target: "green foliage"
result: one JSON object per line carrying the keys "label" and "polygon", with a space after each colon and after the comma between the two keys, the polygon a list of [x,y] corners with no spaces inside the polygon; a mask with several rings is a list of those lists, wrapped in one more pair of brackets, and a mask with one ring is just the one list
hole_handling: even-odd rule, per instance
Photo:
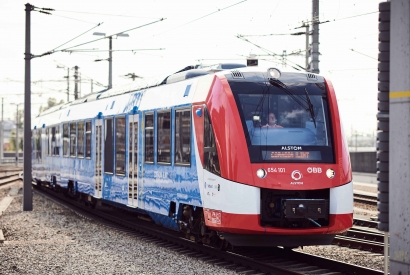
{"label": "green foliage", "polygon": [[54,98],[48,98],[47,102],[47,106],[46,107],[40,106],[39,111],[40,113],[45,111],[51,108],[51,107],[59,105],[64,103],[64,100],[60,100],[60,102],[56,102],[58,101]]}
{"label": "green foliage", "polygon": [[[11,151],[15,151],[16,147],[16,132],[14,129],[11,133],[9,140],[10,145],[10,149]],[[22,135],[19,135],[19,150],[23,151],[23,139]]]}

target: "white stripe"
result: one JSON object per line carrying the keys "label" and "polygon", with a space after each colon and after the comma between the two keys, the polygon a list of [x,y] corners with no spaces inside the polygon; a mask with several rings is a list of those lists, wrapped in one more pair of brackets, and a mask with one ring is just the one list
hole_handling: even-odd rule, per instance
{"label": "white stripe", "polygon": [[332,214],[346,214],[353,213],[353,182],[350,182],[346,184],[338,187],[332,188],[330,190],[330,208],[329,213]]}

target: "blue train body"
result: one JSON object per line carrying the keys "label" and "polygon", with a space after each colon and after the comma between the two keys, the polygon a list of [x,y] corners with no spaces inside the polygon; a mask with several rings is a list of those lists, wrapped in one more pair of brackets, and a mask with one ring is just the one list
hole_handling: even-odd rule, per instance
{"label": "blue train body", "polygon": [[[167,86],[167,92],[162,88],[133,92],[101,98],[90,102],[75,102],[50,109],[33,120],[33,154],[32,158],[33,178],[39,182],[47,182],[62,188],[67,189],[74,194],[78,193],[100,199],[104,202],[126,207],[135,211],[140,211],[147,214],[157,223],[171,228],[178,229],[176,221],[170,213],[171,202],[175,203],[175,211],[178,211],[178,205],[187,204],[195,206],[202,206],[197,173],[196,154],[194,147],[194,139],[191,122],[190,147],[190,165],[177,165],[172,157],[170,163],[163,164],[156,161],[149,163],[143,161],[144,153],[142,149],[138,150],[138,157],[136,179],[138,186],[138,200],[132,204],[129,203],[130,174],[131,138],[125,138],[125,151],[124,155],[125,173],[119,174],[104,171],[105,149],[101,149],[101,181],[102,185],[101,192],[96,187],[98,179],[97,162],[97,131],[97,124],[102,125],[102,133],[106,134],[104,122],[108,119],[124,118],[127,126],[125,132],[128,137],[133,118],[143,124],[145,113],[154,114],[154,130],[158,127],[156,117],[158,113],[165,110],[171,112],[171,150],[170,155],[174,157],[175,147],[175,110],[185,109],[191,110],[190,97],[184,96],[173,104],[166,100],[159,100],[162,104],[156,100],[154,105],[149,95],[154,94],[167,93],[173,95],[185,95],[192,85],[191,81]],[[77,152],[72,156],[64,156],[63,147],[64,140],[63,133],[63,123],[75,124],[79,122],[84,123],[91,122],[91,153],[89,157],[78,157]],[[138,148],[143,148],[144,140],[143,127],[138,127]],[[68,145],[69,149],[78,150],[78,130],[76,125],[76,136],[73,144]],[[154,131],[154,160],[157,160],[157,131]],[[58,132],[53,138],[51,133],[53,126]],[[113,144],[117,142],[117,135],[113,134]],[[115,124],[112,131],[116,133]],[[146,97],[148,102],[143,104]],[[114,158],[116,153],[114,149]]]}

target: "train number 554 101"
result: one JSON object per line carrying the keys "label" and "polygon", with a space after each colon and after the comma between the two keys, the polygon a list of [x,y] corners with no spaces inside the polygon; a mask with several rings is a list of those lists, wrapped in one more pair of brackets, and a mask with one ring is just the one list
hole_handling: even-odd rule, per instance
{"label": "train number 554 101", "polygon": [[267,170],[268,172],[277,173],[285,173],[285,168],[281,168],[271,167],[273,168],[268,168]]}

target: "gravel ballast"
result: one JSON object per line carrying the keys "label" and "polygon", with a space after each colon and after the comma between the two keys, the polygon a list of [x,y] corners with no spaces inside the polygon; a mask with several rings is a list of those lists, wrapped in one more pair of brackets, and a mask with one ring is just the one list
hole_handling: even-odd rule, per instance
{"label": "gravel ballast", "polygon": [[[0,227],[3,231],[5,242],[0,245],[0,274],[238,274],[234,271],[227,269],[178,253],[171,249],[165,248],[138,237],[131,236],[83,218],[45,198],[38,194],[34,194],[33,201],[33,211],[22,212],[22,197],[16,197],[0,218]],[[374,269],[383,270],[383,255],[333,246],[310,246],[302,248],[304,252],[351,263]],[[0,201],[7,193],[1,190],[0,195]]]}
{"label": "gravel ballast", "polygon": [[78,216],[72,212],[54,203],[39,195],[34,194],[33,201],[33,212],[22,212],[22,197],[17,197],[0,218],[0,227],[3,231],[6,242],[0,245],[0,274],[154,274],[236,274],[236,272],[183,255],[140,238],[130,236],[125,233],[119,232]]}

